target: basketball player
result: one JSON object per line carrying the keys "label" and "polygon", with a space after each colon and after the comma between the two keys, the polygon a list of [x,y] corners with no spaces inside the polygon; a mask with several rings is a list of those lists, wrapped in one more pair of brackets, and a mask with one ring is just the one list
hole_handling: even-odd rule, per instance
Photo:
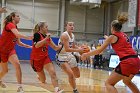
{"label": "basketball player", "polygon": [[0,38],[0,59],[2,70],[0,73],[0,86],[4,88],[7,86],[2,82],[2,79],[8,71],[8,63],[6,62],[10,61],[14,66],[16,70],[16,75],[18,84],[18,88],[17,92],[22,93],[24,92],[22,88],[22,74],[20,65],[15,49],[15,45],[17,44],[21,46],[23,46],[27,48],[32,48],[32,46],[28,45],[25,44],[20,41],[20,37],[21,38],[25,39],[30,40],[33,38],[31,37],[25,36],[21,34],[19,34],[17,26],[18,22],[19,24],[20,19],[19,14],[15,12],[13,12],[5,18],[4,26],[2,34]]}
{"label": "basketball player", "polygon": [[77,48],[79,47],[75,46],[75,40],[73,32],[74,30],[74,22],[68,22],[66,25],[66,31],[62,33],[61,37],[60,35],[60,40],[59,44],[63,45],[62,46],[61,50],[58,52],[57,57],[57,61],[58,63],[61,67],[66,73],[68,76],[69,82],[71,86],[73,89],[73,93],[79,93],[76,87],[76,85],[75,78],[79,78],[80,76],[80,72],[78,66],[77,68],[77,63],[75,58],[73,54],[72,56],[72,52],[83,52],[83,49],[81,48]]}
{"label": "basketball player", "polygon": [[132,47],[126,34],[122,32],[121,31],[122,26],[128,19],[126,15],[126,14],[122,13],[124,14],[122,14],[118,16],[118,20],[114,20],[111,24],[111,31],[112,35],[108,36],[110,37],[105,36],[106,39],[104,43],[100,48],[95,50],[88,53],[84,53],[81,57],[83,61],[86,57],[93,55],[96,55],[101,53],[109,44],[111,44],[116,53],[119,57],[121,62],[119,64],[112,73],[109,77],[105,83],[106,87],[108,91],[108,93],[118,93],[117,89],[114,87],[116,83],[120,81],[121,80],[123,80],[124,84],[128,86],[131,90],[134,93],[140,93],[139,89],[137,88],[135,84],[131,81],[134,76],[134,75],[138,73],[140,68],[140,58],[139,60],[138,56],[135,51]]}
{"label": "basketball player", "polygon": [[58,50],[62,47],[59,45],[60,46],[56,46],[50,37],[50,34],[48,32],[48,26],[46,22],[41,22],[37,24],[34,29],[34,33],[33,46],[31,54],[31,65],[34,71],[37,73],[38,77],[38,78],[41,82],[42,83],[46,84],[45,83],[46,79],[45,74],[43,69],[45,68],[46,72],[47,70],[51,78],[52,83],[54,87],[55,93],[61,93],[64,91],[62,90],[58,87],[58,81],[56,75],[54,66],[51,61],[48,54],[48,46],[51,46],[54,50]]}

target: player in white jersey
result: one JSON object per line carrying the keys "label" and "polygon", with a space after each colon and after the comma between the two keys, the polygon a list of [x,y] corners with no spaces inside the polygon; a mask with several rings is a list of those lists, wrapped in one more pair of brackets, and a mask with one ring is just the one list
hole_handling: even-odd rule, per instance
{"label": "player in white jersey", "polygon": [[66,73],[68,76],[69,82],[71,86],[73,89],[73,93],[79,93],[76,87],[76,85],[75,78],[79,78],[80,76],[80,72],[78,66],[77,68],[77,63],[75,58],[73,54],[71,53],[76,52],[81,52],[85,51],[81,48],[79,48],[74,44],[74,40],[75,41],[73,32],[74,30],[74,22],[68,22],[66,25],[66,31],[62,33],[62,35],[60,37],[59,44],[62,44],[62,49],[58,52],[57,57],[57,61],[58,63],[61,67]]}

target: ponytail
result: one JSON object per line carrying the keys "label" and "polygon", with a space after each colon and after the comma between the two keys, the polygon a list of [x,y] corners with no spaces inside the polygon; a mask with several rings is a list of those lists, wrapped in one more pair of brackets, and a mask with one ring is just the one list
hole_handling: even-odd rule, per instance
{"label": "ponytail", "polygon": [[10,22],[12,22],[12,17],[15,17],[16,13],[17,12],[13,12],[9,14],[4,20],[4,27]]}
{"label": "ponytail", "polygon": [[128,21],[128,14],[126,13],[122,13],[118,15],[117,18],[118,22],[121,24],[123,24]]}
{"label": "ponytail", "polygon": [[33,28],[33,33],[36,33],[40,30],[38,25],[39,24],[35,25],[34,30]]}
{"label": "ponytail", "polygon": [[46,22],[40,22],[36,25],[35,26],[33,30],[33,33],[36,33],[40,31],[40,28],[42,28]]}
{"label": "ponytail", "polygon": [[111,24],[114,29],[114,30],[119,32],[122,28],[122,25],[126,22],[128,21],[128,15],[126,13],[122,13],[117,16],[117,20],[112,21],[112,23]]}

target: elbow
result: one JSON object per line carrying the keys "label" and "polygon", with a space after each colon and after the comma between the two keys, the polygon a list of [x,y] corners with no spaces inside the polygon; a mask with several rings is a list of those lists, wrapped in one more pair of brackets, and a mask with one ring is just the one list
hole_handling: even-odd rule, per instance
{"label": "elbow", "polygon": [[17,40],[17,44],[20,46],[23,46],[23,43],[19,40]]}
{"label": "elbow", "polygon": [[35,48],[39,48],[40,46],[36,44],[35,47]]}
{"label": "elbow", "polygon": [[35,48],[39,48],[39,46],[35,46]]}
{"label": "elbow", "polygon": [[18,38],[21,38],[21,35],[20,34],[16,34],[14,35]]}
{"label": "elbow", "polygon": [[18,42],[17,44],[20,46],[22,46],[22,44]]}

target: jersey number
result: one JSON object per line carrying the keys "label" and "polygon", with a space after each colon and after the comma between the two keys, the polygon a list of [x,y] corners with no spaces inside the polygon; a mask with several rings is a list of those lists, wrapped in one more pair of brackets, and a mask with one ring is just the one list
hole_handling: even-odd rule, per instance
{"label": "jersey number", "polygon": [[47,51],[47,49],[45,45],[42,49],[43,52]]}
{"label": "jersey number", "polygon": [[129,42],[129,38],[125,35],[123,36],[125,37],[127,42]]}

